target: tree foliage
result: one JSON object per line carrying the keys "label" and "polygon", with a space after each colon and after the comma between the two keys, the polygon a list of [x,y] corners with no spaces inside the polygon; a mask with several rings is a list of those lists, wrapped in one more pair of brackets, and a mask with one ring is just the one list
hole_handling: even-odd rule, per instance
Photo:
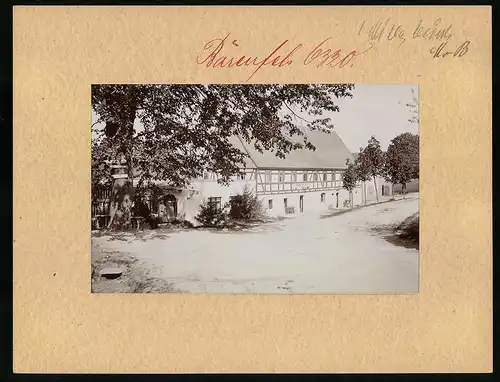
{"label": "tree foliage", "polygon": [[[235,135],[254,146],[258,152],[271,151],[281,158],[296,149],[315,149],[304,133],[308,130],[320,130],[328,134],[333,127],[330,119],[322,113],[339,111],[335,98],[352,97],[351,91],[355,85],[347,84],[323,85],[263,85],[92,85],[92,109],[99,119],[93,125],[92,165],[93,173],[92,181],[93,187],[111,182],[109,175],[109,163],[120,158],[125,160],[128,181],[119,186],[131,193],[123,198],[126,204],[116,201],[117,191],[113,193],[110,208],[111,219],[117,227],[130,225],[130,204],[133,200],[132,181],[138,181],[137,187],[142,188],[158,181],[166,181],[175,186],[185,186],[192,179],[201,177],[204,171],[218,173],[218,183],[226,184],[243,168],[247,154],[234,146],[231,141]],[[114,219],[115,215],[122,219]]]}
{"label": "tree foliage", "polygon": [[230,218],[229,215],[229,204],[226,204],[220,207],[213,203],[207,202],[209,201],[204,201],[201,205],[198,213],[194,218],[205,227],[216,228],[224,227],[228,222]]}
{"label": "tree foliage", "polygon": [[354,163],[350,162],[349,158],[346,162],[347,168],[342,174],[343,188],[350,192],[356,187],[358,180],[357,171]]}
{"label": "tree foliage", "polygon": [[243,220],[247,221],[256,220],[262,218],[264,211],[262,203],[258,198],[256,194],[251,191],[247,186],[242,193],[234,196],[231,200],[230,205],[230,218],[234,220]]}
{"label": "tree foliage", "polygon": [[419,178],[419,135],[408,133],[403,133],[392,139],[390,144],[386,153],[386,158],[384,170],[384,176],[386,180],[394,184],[401,184],[404,190],[406,184],[410,182],[411,180]]}
{"label": "tree foliage", "polygon": [[[219,173],[219,182],[226,184],[243,166],[246,154],[230,144],[230,137],[237,135],[253,145],[258,151],[271,150],[279,157],[284,158],[290,151],[303,148],[314,149],[302,130],[321,130],[328,133],[333,128],[330,118],[323,116],[324,112],[339,111],[334,102],[336,98],[351,97],[352,84],[336,85],[93,85],[92,90],[92,106],[100,122],[106,123],[106,128],[95,131],[95,156],[107,157],[119,154],[125,155],[130,177],[138,176],[140,184],[156,180],[167,180],[178,186],[185,185],[190,179],[200,177],[204,170]],[[134,124],[136,118],[140,121],[141,131]],[[96,172],[96,181],[104,173]],[[302,140],[291,139],[295,136],[303,136]]]}
{"label": "tree foliage", "polygon": [[[360,152],[356,160],[356,169],[358,180],[365,182],[372,179],[374,183],[377,201],[378,203],[378,191],[376,181],[377,176],[383,175],[384,163],[384,154],[381,148],[380,143],[373,135],[368,142],[368,145],[364,148],[360,148]],[[366,194],[365,196],[365,202],[366,200]]]}
{"label": "tree foliage", "polygon": [[115,156],[112,145],[110,145],[108,140],[104,140],[100,143],[92,142],[91,153],[91,182],[93,194],[102,189],[108,189],[112,186],[111,168],[110,166],[111,162]]}
{"label": "tree foliage", "polygon": [[373,135],[368,142],[368,144],[365,148],[361,148],[358,157],[357,156],[358,173],[360,180],[366,181],[382,174],[384,163],[384,154],[381,148],[380,143]]}

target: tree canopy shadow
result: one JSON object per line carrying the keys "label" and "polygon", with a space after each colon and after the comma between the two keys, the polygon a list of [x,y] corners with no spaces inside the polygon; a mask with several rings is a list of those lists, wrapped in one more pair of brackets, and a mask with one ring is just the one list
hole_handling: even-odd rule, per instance
{"label": "tree canopy shadow", "polygon": [[126,242],[135,240],[146,241],[154,239],[160,239],[165,240],[169,238],[177,230],[167,229],[158,229],[154,230],[146,230],[112,231],[102,231],[97,233],[93,233],[91,237],[104,237],[108,238],[108,241],[126,241]]}

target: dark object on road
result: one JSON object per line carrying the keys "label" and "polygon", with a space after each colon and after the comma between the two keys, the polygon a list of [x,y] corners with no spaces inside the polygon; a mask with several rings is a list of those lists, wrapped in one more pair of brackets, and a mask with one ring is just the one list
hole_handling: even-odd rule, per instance
{"label": "dark object on road", "polygon": [[121,276],[123,272],[123,270],[119,268],[105,268],[100,271],[100,275],[108,279],[115,279]]}

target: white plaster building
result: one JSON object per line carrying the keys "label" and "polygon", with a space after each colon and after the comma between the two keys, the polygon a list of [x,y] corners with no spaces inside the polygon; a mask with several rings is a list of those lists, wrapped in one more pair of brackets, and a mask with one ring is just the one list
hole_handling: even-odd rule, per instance
{"label": "white plaster building", "polygon": [[[276,157],[274,152],[259,153],[252,145],[234,136],[232,144],[250,156],[246,161],[243,175],[235,176],[228,187],[217,183],[217,174],[205,173],[202,179],[193,179],[187,189],[171,188],[166,182],[157,182],[164,190],[163,202],[166,208],[161,207],[166,213],[166,220],[183,219],[193,222],[202,201],[208,200],[221,206],[230,201],[231,197],[242,193],[246,187],[256,194],[261,201],[268,216],[280,216],[332,209],[341,208],[349,201],[349,192],[342,188],[342,173],[346,167],[346,159],[353,161],[353,156],[335,131],[328,134],[318,131],[307,132],[307,137],[316,148],[315,152],[307,149],[291,151],[284,159]],[[353,205],[363,204],[361,186],[353,191]],[[152,211],[156,212],[159,201],[149,204]]]}

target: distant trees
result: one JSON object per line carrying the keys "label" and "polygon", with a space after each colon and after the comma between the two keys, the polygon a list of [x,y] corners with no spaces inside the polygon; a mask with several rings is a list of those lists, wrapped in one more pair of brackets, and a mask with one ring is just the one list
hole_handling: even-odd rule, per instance
{"label": "distant trees", "polygon": [[391,142],[385,155],[385,163],[383,173],[385,179],[393,184],[401,184],[402,188],[403,197],[405,196],[406,184],[415,179],[419,179],[419,135],[408,133],[403,133],[394,138]]}
{"label": "distant trees", "polygon": [[379,176],[383,173],[384,165],[384,154],[381,148],[380,143],[373,135],[370,139],[366,148],[361,148],[358,156],[356,160],[356,166],[358,173],[359,179],[363,181],[373,180],[375,189],[377,203],[379,200],[378,191],[376,181],[377,176]]}
{"label": "distant trees", "polygon": [[385,154],[381,148],[380,143],[373,135],[368,142],[368,145],[364,148],[360,148],[360,151],[353,164],[348,159],[346,163],[347,167],[342,176],[343,186],[352,196],[352,191],[359,182],[363,182],[364,203],[366,204],[366,194],[365,183],[371,180],[374,182],[377,203],[379,200],[379,196],[377,186],[377,178],[382,177],[387,181],[393,184],[401,184],[405,196],[406,184],[415,179],[419,179],[419,135],[408,133],[403,133],[392,139]]}

